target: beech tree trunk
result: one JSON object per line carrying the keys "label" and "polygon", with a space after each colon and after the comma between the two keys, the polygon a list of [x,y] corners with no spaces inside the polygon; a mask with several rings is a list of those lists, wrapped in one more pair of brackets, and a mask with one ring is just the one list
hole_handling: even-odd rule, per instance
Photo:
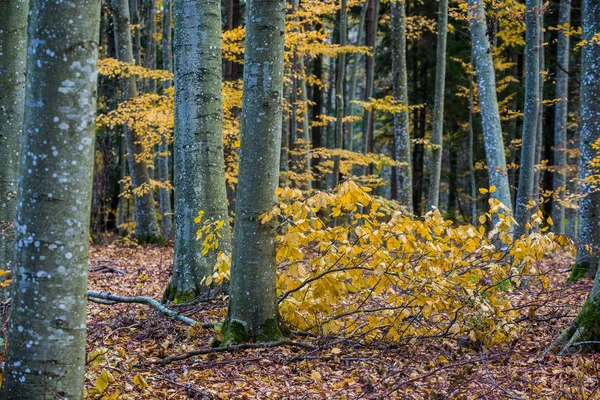
{"label": "beech tree trunk", "polygon": [[[556,93],[555,97],[558,101],[555,105],[554,110],[555,114],[554,119],[554,161],[553,190],[558,193],[558,201],[553,201],[552,218],[554,223],[553,232],[560,234],[565,234],[565,209],[560,203],[560,199],[564,199],[565,190],[567,185],[567,134],[569,61],[570,38],[563,30],[558,30],[556,81]],[[559,8],[559,26],[565,26],[570,24],[571,4],[571,0],[561,0]]]}
{"label": "beech tree trunk", "polygon": [[525,56],[526,70],[524,116],[519,174],[519,183],[516,202],[516,224],[514,235],[516,239],[527,232],[525,225],[530,220],[532,208],[527,205],[533,198],[534,188],[536,184],[534,171],[536,150],[539,145],[537,141],[539,116],[540,60],[540,22],[539,18],[540,8],[540,0],[527,0],[525,13],[526,27],[526,45]]}
{"label": "beech tree trunk", "polygon": [[468,0],[470,18],[469,21],[472,44],[472,52],[476,68],[480,109],[490,186],[496,186],[496,191],[491,195],[504,204],[508,209],[512,209],[504,149],[504,144],[498,107],[494,67],[489,40],[486,34],[487,30],[483,0]]}
{"label": "beech tree trunk", "polygon": [[[344,124],[343,120],[344,116],[344,97],[345,93],[344,88],[346,65],[346,54],[342,52],[338,54],[336,77],[336,103],[335,148],[340,149],[343,147],[344,137]],[[341,0],[339,19],[339,45],[342,47],[346,46],[347,40],[347,0]],[[338,186],[340,179],[340,156],[334,157],[333,176],[333,187]]]}
{"label": "beech tree trunk", "polygon": [[57,2],[45,0],[32,0],[30,4],[28,61],[25,117],[19,186],[16,237],[17,247],[13,277],[12,312],[8,336],[8,349],[0,398],[13,400],[69,398],[82,400],[85,366],[87,283],[89,231],[91,205],[97,87],[97,66],[100,17],[100,0],[81,0],[74,2]]}
{"label": "beech tree trunk", "polygon": [[[366,20],[366,30],[365,45],[371,48],[371,55],[365,55],[365,80],[366,78],[364,101],[370,101],[374,93],[374,75],[376,44],[376,37],[378,25],[379,13],[379,0],[368,0]],[[372,147],[373,141],[372,123],[373,119],[373,111],[365,110],[363,114],[363,133],[362,148],[364,155],[373,151]]]}
{"label": "beech tree trunk", "polygon": [[438,23],[437,45],[436,56],[437,61],[436,66],[433,125],[432,138],[432,163],[430,187],[428,199],[429,204],[428,209],[439,207],[439,200],[440,182],[442,166],[443,142],[444,109],[445,89],[446,61],[446,50],[448,15],[448,0],[440,0],[439,4]]}
{"label": "beech tree trunk", "polygon": [[[173,72],[172,51],[171,29],[172,25],[172,0],[164,0],[163,4],[162,27],[162,56],[163,70]],[[162,234],[165,239],[169,239],[173,237],[173,224],[171,200],[171,194],[169,190],[161,188],[159,192]],[[159,145],[158,168],[158,179],[163,183],[169,181],[169,144],[167,138],[164,138]],[[172,85],[170,80],[163,80],[163,90],[169,89]]]}
{"label": "beech tree trunk", "polygon": [[[136,231],[136,239],[141,243],[153,243],[162,241],[157,219],[152,189],[145,189],[142,194],[134,194]],[[115,22],[118,46],[117,51],[119,61],[131,64],[134,62],[132,47],[130,24],[129,5],[127,0],[113,0],[113,7],[115,11]],[[136,132],[124,125],[124,135],[128,157],[128,163],[133,189],[143,188],[150,188],[150,180],[146,161],[136,161],[135,155],[143,153],[143,149]],[[123,95],[125,101],[137,97],[137,84],[135,76],[123,79]]]}
{"label": "beech tree trunk", "polygon": [[[352,63],[351,76],[349,84],[349,88],[345,103],[346,111],[346,115],[354,116],[356,111],[356,107],[352,102],[356,97],[358,72],[360,63],[361,55],[359,52],[352,55]],[[358,25],[357,39],[354,46],[360,46],[363,41],[363,35],[366,16],[368,5],[368,1],[362,4]],[[348,122],[347,127],[347,136],[348,150],[352,151],[354,148],[354,134],[355,122]]]}
{"label": "beech tree trunk", "polygon": [[278,182],[282,113],[282,102],[285,7],[285,2],[270,0],[249,0],[246,7],[246,43],[241,131],[240,165],[231,274],[229,310],[224,330],[224,344],[249,340],[270,341],[281,336],[276,288],[276,260],[275,221],[265,224],[261,223],[259,216],[272,209],[276,202],[274,195]]}
{"label": "beech tree trunk", "polygon": [[[16,206],[19,172],[19,160],[21,144],[21,137],[24,114],[25,84],[25,78],[27,47],[27,28],[28,0],[8,0],[3,3],[5,7],[0,14],[0,89],[0,144],[0,270],[12,270],[14,255],[14,224],[16,213]],[[5,298],[5,290],[0,290],[0,300]]]}
{"label": "beech tree trunk", "polygon": [[600,33],[600,5],[597,1],[589,0],[583,0],[582,20],[583,40],[588,42],[582,48],[582,65],[580,103],[580,155],[579,176],[581,184],[580,193],[583,195],[579,201],[579,214],[577,264],[573,268],[571,277],[575,279],[582,275],[589,277],[595,276],[600,256],[600,191],[594,189],[592,183],[585,181],[591,177],[600,173],[600,168],[592,164],[592,160],[598,156],[598,150],[592,146],[600,140],[600,75],[598,65],[600,61],[600,46],[591,40],[595,35]]}
{"label": "beech tree trunk", "polygon": [[[393,123],[393,158],[403,165],[394,167],[393,172],[394,185],[395,189],[394,198],[411,213],[413,212],[412,181],[412,168],[410,146],[409,119],[409,110],[407,109],[394,114]],[[392,63],[393,91],[394,99],[400,102],[403,106],[408,107],[408,94],[406,52],[406,26],[405,3],[399,1],[391,4],[392,22]]]}
{"label": "beech tree trunk", "polygon": [[[222,53],[220,0],[175,0],[175,124],[174,145],[175,247],[172,278],[163,300],[186,302],[198,296],[208,296],[211,289],[202,283],[203,279],[213,273],[219,251],[229,253],[231,248],[224,164],[222,90]],[[221,220],[226,222],[220,232],[219,247],[202,256],[203,242],[196,239],[196,233],[200,226],[194,223],[194,219],[200,211],[204,211],[204,220],[213,222]]]}

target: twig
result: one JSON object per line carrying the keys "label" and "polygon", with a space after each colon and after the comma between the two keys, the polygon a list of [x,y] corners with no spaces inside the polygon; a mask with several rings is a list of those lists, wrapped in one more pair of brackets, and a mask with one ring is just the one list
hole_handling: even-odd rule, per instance
{"label": "twig", "polygon": [[155,309],[162,314],[168,317],[179,321],[189,325],[199,324],[205,328],[213,327],[216,324],[213,322],[204,322],[200,323],[196,320],[182,315],[166,307],[154,298],[142,296],[137,296],[131,297],[115,295],[110,293],[100,292],[92,290],[88,290],[88,298],[93,301],[92,299],[100,299],[112,302],[145,304]]}
{"label": "twig", "polygon": [[173,362],[190,358],[199,355],[226,352],[232,352],[249,349],[271,348],[281,346],[288,346],[297,347],[314,350],[318,347],[309,344],[285,340],[277,340],[279,341],[260,343],[247,343],[225,347],[211,348],[195,350],[179,355],[173,356],[151,362],[155,364],[165,365]]}

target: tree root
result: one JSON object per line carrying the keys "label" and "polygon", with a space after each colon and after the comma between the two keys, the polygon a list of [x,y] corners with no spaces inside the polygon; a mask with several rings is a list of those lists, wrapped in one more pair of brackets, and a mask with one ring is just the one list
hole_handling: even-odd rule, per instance
{"label": "tree root", "polygon": [[165,358],[151,362],[153,364],[165,365],[173,362],[190,358],[199,355],[226,352],[233,352],[248,349],[270,348],[282,346],[289,346],[302,348],[312,350],[318,349],[318,347],[304,343],[285,340],[278,340],[278,341],[259,343],[247,343],[224,347],[210,348],[195,350],[183,354]]}
{"label": "tree root", "polygon": [[200,324],[204,328],[209,328],[214,326],[215,322],[203,322],[201,323],[196,320],[180,314],[166,307],[154,298],[142,296],[137,296],[131,297],[115,295],[110,293],[100,292],[92,290],[88,290],[88,299],[99,304],[110,305],[117,303],[134,303],[147,305],[153,308],[165,316],[184,323],[190,325]]}

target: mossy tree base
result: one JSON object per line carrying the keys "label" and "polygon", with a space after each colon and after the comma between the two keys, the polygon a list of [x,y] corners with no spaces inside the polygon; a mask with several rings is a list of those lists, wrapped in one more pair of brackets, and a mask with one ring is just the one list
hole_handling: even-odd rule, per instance
{"label": "mossy tree base", "polygon": [[282,339],[284,335],[279,325],[279,322],[275,317],[263,323],[254,333],[250,331],[246,322],[234,319],[229,322],[223,327],[222,334],[223,340],[219,342],[217,341],[213,342],[214,347],[226,347],[232,344],[238,344],[250,342],[250,341],[263,343],[274,342]]}
{"label": "mossy tree base", "polygon": [[136,242],[141,245],[149,244],[150,245],[154,244],[157,245],[164,245],[165,241],[162,237],[158,236],[136,236]]}

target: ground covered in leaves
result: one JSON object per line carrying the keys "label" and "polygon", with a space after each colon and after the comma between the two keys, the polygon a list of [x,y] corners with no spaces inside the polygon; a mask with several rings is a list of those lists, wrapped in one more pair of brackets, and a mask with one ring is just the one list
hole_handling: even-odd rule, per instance
{"label": "ground covered in leaves", "polygon": [[[204,399],[221,398],[244,399],[386,399],[390,398],[407,399],[579,399],[600,397],[600,356],[580,355],[561,358],[551,354],[541,359],[544,349],[575,316],[591,287],[592,281],[567,282],[567,268],[573,262],[568,256],[551,255],[538,266],[549,274],[550,289],[542,292],[531,289],[521,289],[512,295],[514,307],[522,314],[517,323],[523,328],[518,340],[493,348],[482,348],[466,339],[426,339],[391,345],[373,343],[367,346],[344,339],[293,337],[294,341],[310,344],[310,348],[283,346],[249,349],[196,356],[164,365],[156,362],[166,357],[208,348],[214,333],[211,329],[190,327],[161,315],[144,305],[134,304],[105,305],[90,303],[88,321],[88,369],[86,385],[90,399]],[[171,247],[122,247],[118,246],[93,246],[90,255],[90,289],[128,296],[142,295],[160,298],[169,279],[172,255]],[[201,322],[219,321],[225,317],[226,303],[222,300],[175,307],[174,309]]]}

